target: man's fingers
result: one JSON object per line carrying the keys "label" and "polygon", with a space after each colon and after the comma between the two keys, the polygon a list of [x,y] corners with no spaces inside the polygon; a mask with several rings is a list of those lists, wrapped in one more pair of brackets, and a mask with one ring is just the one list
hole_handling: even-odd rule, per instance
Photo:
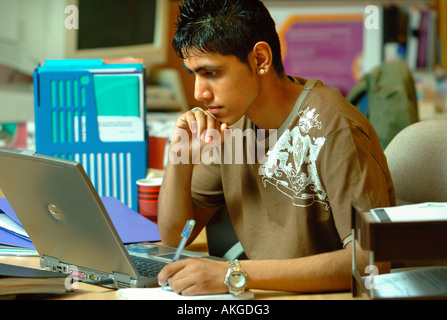
{"label": "man's fingers", "polygon": [[191,114],[192,112],[197,122],[197,137],[207,143],[213,142],[213,134],[214,134],[213,130],[219,131],[221,126],[221,122],[216,119],[214,115],[209,112],[197,107],[191,110]]}
{"label": "man's fingers", "polygon": [[217,120],[213,114],[206,110],[196,107],[180,115],[177,121],[174,129],[187,130],[188,133],[193,139],[198,138],[201,142],[201,148],[207,144],[211,144],[212,147],[222,144],[226,137],[229,130],[227,130],[227,125]]}
{"label": "man's fingers", "polygon": [[184,261],[181,260],[174,263],[169,264],[163,267],[163,268],[158,275],[158,279],[159,285],[163,285],[166,281],[167,280],[172,277],[178,272],[184,268]]}

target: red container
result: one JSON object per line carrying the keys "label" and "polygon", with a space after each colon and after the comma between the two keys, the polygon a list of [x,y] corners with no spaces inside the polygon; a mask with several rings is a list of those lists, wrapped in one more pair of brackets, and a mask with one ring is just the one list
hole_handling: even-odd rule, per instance
{"label": "red container", "polygon": [[157,223],[158,198],[161,184],[162,182],[162,178],[150,178],[146,179],[141,179],[137,181],[138,210],[140,214],[144,216],[153,222]]}

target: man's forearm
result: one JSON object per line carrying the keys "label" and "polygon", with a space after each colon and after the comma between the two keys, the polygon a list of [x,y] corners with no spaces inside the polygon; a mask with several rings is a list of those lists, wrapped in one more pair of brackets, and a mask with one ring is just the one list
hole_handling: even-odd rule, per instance
{"label": "man's forearm", "polygon": [[[347,248],[335,251],[301,258],[278,260],[262,260],[258,261],[254,260],[241,261],[241,264],[248,276],[248,287],[253,288],[271,290],[278,290],[300,292],[320,292],[349,290],[351,285],[352,273],[352,248],[350,243]],[[368,262],[367,255],[363,251],[357,258],[360,270],[363,271]],[[377,265],[380,273],[385,273],[389,272],[389,263],[378,263]],[[357,250],[361,250],[357,245]]]}
{"label": "man's forearm", "polygon": [[301,258],[277,260],[269,260],[259,261],[253,260],[241,261],[241,264],[248,276],[248,287],[267,290],[275,290],[299,292],[314,292],[337,291],[349,289],[350,285],[350,258],[345,249],[339,251]]}
{"label": "man's forearm", "polygon": [[191,181],[193,169],[193,164],[175,164],[169,163],[165,171],[163,182],[160,190],[158,206],[158,223],[160,235],[163,242],[168,245],[173,246],[177,245],[186,220],[195,218],[193,208],[191,196]]}
{"label": "man's forearm", "polygon": [[171,246],[177,246],[180,239],[180,235],[187,219],[196,219],[196,225],[189,239],[190,243],[203,228],[216,209],[206,209],[196,208],[193,206],[191,194],[191,183],[194,166],[199,161],[201,151],[205,145],[212,145],[216,143],[222,143],[223,139],[213,140],[208,141],[210,137],[208,133],[217,130],[222,135],[227,127],[225,123],[221,123],[210,113],[199,108],[195,108],[180,115],[177,120],[171,136],[171,143],[169,153],[169,159],[159,196],[158,209],[158,223],[160,235],[163,242]]}

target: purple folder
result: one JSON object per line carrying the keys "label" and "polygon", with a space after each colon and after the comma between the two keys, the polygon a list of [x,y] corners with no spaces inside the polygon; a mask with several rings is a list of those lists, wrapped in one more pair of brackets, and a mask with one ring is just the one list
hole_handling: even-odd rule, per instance
{"label": "purple folder", "polygon": [[[109,215],[111,220],[124,244],[143,242],[156,242],[161,240],[158,230],[158,225],[134,211],[117,199],[113,197],[100,197]],[[34,248],[32,242],[0,228],[0,244],[28,248]],[[0,212],[4,212],[13,220],[20,224],[20,222],[6,198],[0,198]]]}

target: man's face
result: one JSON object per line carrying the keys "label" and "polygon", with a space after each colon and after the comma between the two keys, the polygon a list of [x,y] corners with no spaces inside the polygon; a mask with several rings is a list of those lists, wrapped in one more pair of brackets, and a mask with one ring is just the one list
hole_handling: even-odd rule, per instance
{"label": "man's face", "polygon": [[205,107],[221,122],[231,125],[238,121],[243,115],[249,112],[259,94],[259,86],[255,72],[233,55],[229,55],[225,56],[215,53],[190,52],[189,57],[184,60],[184,67],[191,73],[195,75],[195,91],[194,93],[196,100],[203,102]]}

